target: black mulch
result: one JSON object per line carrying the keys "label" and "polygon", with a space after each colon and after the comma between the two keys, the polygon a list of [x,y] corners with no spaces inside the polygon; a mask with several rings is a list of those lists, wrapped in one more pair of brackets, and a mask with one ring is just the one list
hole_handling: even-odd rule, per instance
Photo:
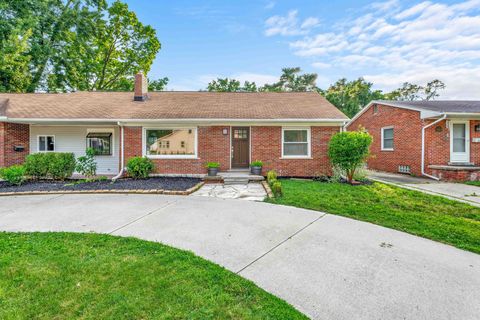
{"label": "black mulch", "polygon": [[198,184],[202,180],[195,178],[171,177],[154,177],[156,178],[140,179],[119,179],[114,182],[110,181],[98,181],[78,183],[78,180],[70,180],[61,182],[44,180],[38,181],[28,181],[19,186],[12,185],[4,181],[0,181],[0,192],[14,192],[37,191],[61,191],[100,190],[145,190],[158,189],[178,191],[184,191]]}

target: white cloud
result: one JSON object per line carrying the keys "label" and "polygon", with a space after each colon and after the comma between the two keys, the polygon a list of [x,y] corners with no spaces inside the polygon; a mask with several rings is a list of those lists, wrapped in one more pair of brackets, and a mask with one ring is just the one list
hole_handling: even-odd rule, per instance
{"label": "white cloud", "polygon": [[312,17],[307,18],[301,22],[298,17],[298,10],[290,10],[286,16],[282,16],[276,15],[269,18],[265,21],[265,27],[266,25],[265,34],[267,36],[281,35],[283,36],[304,35],[309,33],[311,29],[319,25],[319,19]]}
{"label": "white cloud", "polygon": [[269,1],[264,7],[264,9],[269,10],[274,8],[276,4],[275,1]]}
{"label": "white cloud", "polygon": [[288,44],[295,55],[310,59],[321,58],[321,62],[314,62],[310,65],[316,68],[325,68],[329,66],[329,70],[341,70],[349,74],[362,75],[381,89],[388,90],[396,88],[406,81],[422,84],[436,78],[445,82],[447,87],[441,98],[480,98],[480,22],[480,0],[469,0],[450,5],[431,1],[427,1],[407,6],[398,1],[391,0],[366,6],[362,13],[341,24],[334,25],[324,32],[310,35],[300,32],[297,10],[292,12],[282,20],[277,16],[275,31],[270,30],[270,34],[297,36]]}

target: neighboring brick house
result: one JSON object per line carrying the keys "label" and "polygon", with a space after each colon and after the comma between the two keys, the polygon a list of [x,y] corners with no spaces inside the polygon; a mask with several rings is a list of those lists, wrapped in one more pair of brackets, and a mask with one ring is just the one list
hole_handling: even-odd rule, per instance
{"label": "neighboring brick house", "polygon": [[434,179],[447,180],[480,180],[480,101],[373,101],[358,113],[345,127],[350,131],[363,127],[373,136],[373,142],[371,148],[371,156],[368,161],[368,167],[375,170],[391,172],[409,173],[418,176],[426,176]]}
{"label": "neighboring brick house", "polygon": [[0,94],[0,167],[23,162],[26,155],[37,152],[74,152],[77,157],[85,154],[86,147],[95,147],[99,174],[115,175],[121,171],[128,159],[134,156],[145,156],[154,160],[157,174],[184,174],[199,175],[206,173],[205,164],[210,161],[220,162],[222,171],[247,168],[252,160],[263,160],[265,173],[268,169],[276,169],[281,176],[296,176],[305,177],[331,174],[331,168],[327,155],[327,147],[330,137],[344,126],[348,118],[319,94],[314,92],[262,93],[172,92],[147,92],[146,76],[138,74],[135,80],[135,93],[121,92],[86,92],[55,94]]}

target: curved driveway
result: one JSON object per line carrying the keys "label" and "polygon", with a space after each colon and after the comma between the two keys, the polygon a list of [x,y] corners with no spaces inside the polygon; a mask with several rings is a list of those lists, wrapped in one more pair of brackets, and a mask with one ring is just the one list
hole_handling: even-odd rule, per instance
{"label": "curved driveway", "polygon": [[157,241],[194,252],[250,279],[266,290],[284,299],[312,318],[327,319],[477,319],[480,312],[480,256],[445,245],[375,225],[319,212],[255,202],[209,198],[153,195],[59,195],[6,197],[0,198],[0,230],[15,231],[63,231],[108,233],[113,235],[132,236],[148,240]]}

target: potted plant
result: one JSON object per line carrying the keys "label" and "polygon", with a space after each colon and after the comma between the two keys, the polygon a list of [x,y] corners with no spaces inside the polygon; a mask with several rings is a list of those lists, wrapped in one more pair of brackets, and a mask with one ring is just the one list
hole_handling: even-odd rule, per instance
{"label": "potted plant", "polygon": [[208,176],[216,176],[219,170],[220,164],[219,162],[208,162],[206,165],[207,170],[208,168]]}
{"label": "potted plant", "polygon": [[263,162],[259,160],[254,160],[250,165],[251,169],[251,173],[254,175],[261,175],[263,164]]}

